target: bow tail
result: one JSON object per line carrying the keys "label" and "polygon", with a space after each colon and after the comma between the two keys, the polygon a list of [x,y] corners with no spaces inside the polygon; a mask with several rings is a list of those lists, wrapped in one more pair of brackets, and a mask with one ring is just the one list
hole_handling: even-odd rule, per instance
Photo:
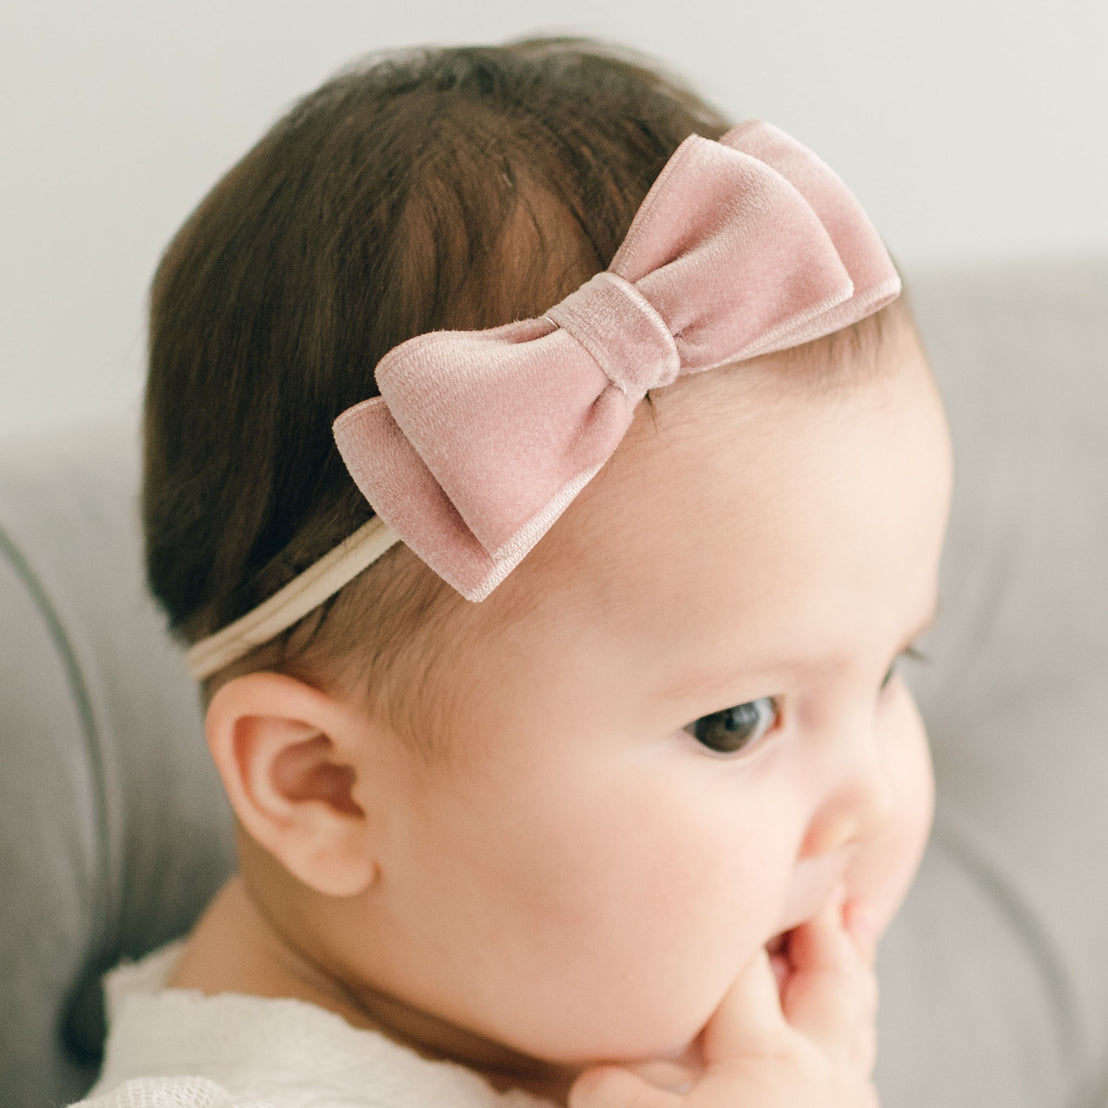
{"label": "bow tail", "polygon": [[417,556],[469,601],[482,601],[514,569],[607,461],[607,453],[587,469],[573,474],[509,540],[495,551],[485,549],[394,419],[385,402],[377,396],[346,410],[333,426],[336,444],[350,475],[377,515],[392,529]]}

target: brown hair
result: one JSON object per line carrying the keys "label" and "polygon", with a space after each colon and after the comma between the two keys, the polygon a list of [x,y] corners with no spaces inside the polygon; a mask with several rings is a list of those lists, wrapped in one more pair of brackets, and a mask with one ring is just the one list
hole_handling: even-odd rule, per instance
{"label": "brown hair", "polygon": [[[688,91],[639,60],[583,40],[541,39],[494,47],[431,49],[373,57],[337,76],[297,104],[210,192],[166,249],[151,291],[149,375],[146,400],[144,512],[149,583],[179,636],[194,642],[243,614],[352,532],[373,513],[344,470],[331,436],[330,423],[346,407],[376,393],[374,366],[390,348],[413,335],[437,328],[483,328],[542,313],[610,261],[645,193],[679,143],[692,132],[718,138],[727,121]],[[403,580],[383,590],[390,608],[418,613],[428,591]]]}

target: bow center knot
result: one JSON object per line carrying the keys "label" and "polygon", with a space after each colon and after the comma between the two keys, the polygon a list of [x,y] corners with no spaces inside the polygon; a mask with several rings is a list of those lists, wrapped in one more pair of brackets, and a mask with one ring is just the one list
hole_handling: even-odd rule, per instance
{"label": "bow center knot", "polygon": [[598,273],[546,313],[546,317],[572,336],[588,353],[609,380],[627,396],[637,402],[651,389],[659,388],[674,382],[682,365],[675,340],[662,316],[632,283],[609,270]]}

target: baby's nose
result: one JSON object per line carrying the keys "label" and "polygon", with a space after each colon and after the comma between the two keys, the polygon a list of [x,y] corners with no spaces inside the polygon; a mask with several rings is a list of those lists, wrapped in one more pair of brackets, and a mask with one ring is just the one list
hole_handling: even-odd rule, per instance
{"label": "baby's nose", "polygon": [[897,798],[880,739],[870,728],[855,733],[849,741],[837,746],[837,761],[831,784],[808,829],[801,854],[808,857],[830,853],[876,834],[883,829],[895,813]]}

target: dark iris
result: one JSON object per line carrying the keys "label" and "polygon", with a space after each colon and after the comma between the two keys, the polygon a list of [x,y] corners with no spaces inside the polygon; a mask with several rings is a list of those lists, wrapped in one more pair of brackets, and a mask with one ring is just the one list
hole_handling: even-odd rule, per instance
{"label": "dark iris", "polygon": [[742,703],[697,719],[689,728],[696,739],[707,748],[719,753],[735,753],[754,743],[766,732],[776,719],[776,706],[772,698],[764,697],[753,701]]}

